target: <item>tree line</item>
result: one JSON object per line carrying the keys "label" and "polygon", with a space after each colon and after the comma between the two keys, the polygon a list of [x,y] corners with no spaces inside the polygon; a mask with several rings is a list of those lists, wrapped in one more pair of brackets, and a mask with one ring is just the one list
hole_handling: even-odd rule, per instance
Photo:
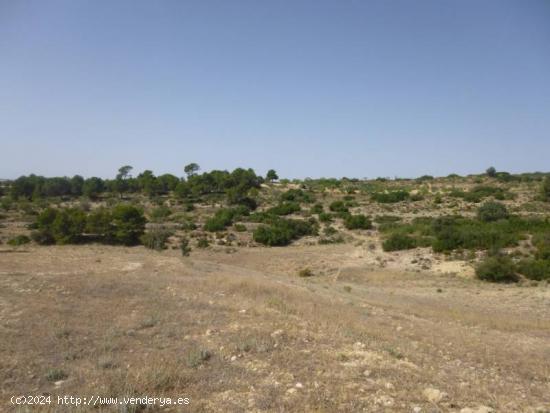
{"label": "tree line", "polygon": [[79,175],[71,177],[56,177],[48,178],[32,174],[27,176],[22,176],[10,182],[8,193],[15,199],[37,199],[49,197],[84,196],[94,199],[99,197],[106,193],[117,194],[122,198],[125,194],[139,193],[152,197],[173,192],[180,197],[196,197],[209,194],[227,194],[229,203],[251,202],[247,198],[248,191],[253,188],[258,188],[265,180],[272,181],[279,178],[274,170],[269,170],[265,179],[255,173],[253,169],[237,168],[231,172],[224,170],[215,170],[199,174],[200,167],[194,162],[185,167],[186,177],[177,177],[171,174],[165,174],[157,176],[150,170],[146,170],[134,177],[131,175],[132,167],[128,165],[120,167],[115,179],[104,179],[96,177],[91,177],[86,179]]}

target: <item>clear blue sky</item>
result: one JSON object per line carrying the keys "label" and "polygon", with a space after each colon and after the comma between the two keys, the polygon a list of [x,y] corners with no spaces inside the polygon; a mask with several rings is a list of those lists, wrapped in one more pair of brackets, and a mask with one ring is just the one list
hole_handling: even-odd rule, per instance
{"label": "clear blue sky", "polygon": [[11,178],[32,172],[49,176],[58,175],[113,176],[120,165],[131,164],[137,172],[146,169],[183,175],[183,165],[197,161],[203,170],[251,167],[261,174],[274,167],[281,177],[355,177],[440,175],[479,172],[491,165],[510,172],[550,170],[550,0],[354,0],[222,1],[57,0],[0,0],[0,177]]}

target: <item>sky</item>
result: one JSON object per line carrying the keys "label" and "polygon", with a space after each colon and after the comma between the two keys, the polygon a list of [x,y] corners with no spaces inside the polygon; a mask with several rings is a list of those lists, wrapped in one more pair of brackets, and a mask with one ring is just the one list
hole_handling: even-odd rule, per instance
{"label": "sky", "polygon": [[184,165],[195,161],[204,170],[250,167],[262,174],[273,167],[283,178],[328,177],[401,177],[477,173],[492,165],[502,172],[550,171],[550,0],[249,0],[157,0],[0,0],[0,178],[13,178],[25,174],[113,177],[120,166],[130,164],[136,173],[145,169],[182,176]]}

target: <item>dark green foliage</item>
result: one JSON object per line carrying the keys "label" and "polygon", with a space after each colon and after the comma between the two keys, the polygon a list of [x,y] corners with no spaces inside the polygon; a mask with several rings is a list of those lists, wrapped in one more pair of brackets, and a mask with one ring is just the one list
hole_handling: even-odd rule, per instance
{"label": "dark green foliage", "polygon": [[313,214],[321,214],[324,210],[323,205],[319,203],[313,205],[310,211]]}
{"label": "dark green foliage", "polygon": [[303,268],[298,272],[298,276],[304,278],[311,277],[314,275],[313,271],[309,268]]}
{"label": "dark green foliage", "polygon": [[146,220],[141,210],[131,205],[123,204],[119,204],[113,209],[112,214],[113,239],[115,243],[126,245],[134,245],[139,244],[140,237],[144,234]]}
{"label": "dark green foliage", "polygon": [[202,249],[207,248],[208,248],[210,244],[209,243],[208,239],[205,237],[201,237],[203,238],[199,238],[197,242],[197,247]]}
{"label": "dark green foliage", "polygon": [[281,201],[289,201],[301,203],[311,203],[315,202],[315,198],[312,194],[301,189],[291,189],[281,194]]}
{"label": "dark green foliage", "polygon": [[511,199],[513,198],[513,195],[503,189],[498,187],[482,185],[478,185],[473,188],[468,192],[464,192],[459,190],[455,190],[450,193],[449,196],[461,198],[468,202],[477,203],[481,202],[482,200],[491,196],[498,200]]}
{"label": "dark green foliage", "polygon": [[486,171],[486,175],[489,177],[495,177],[497,173],[497,172],[495,168],[491,166]]}
{"label": "dark green foliage", "polygon": [[235,231],[240,232],[245,232],[247,231],[247,227],[243,224],[238,223],[234,225],[234,227]]}
{"label": "dark green foliage", "polygon": [[31,240],[28,236],[24,235],[18,235],[10,239],[7,243],[8,245],[13,246],[18,246],[28,244]]}
{"label": "dark green foliage", "polygon": [[184,237],[182,237],[180,241],[180,249],[182,256],[189,256],[191,251],[191,249],[189,245],[189,241],[188,238]]}
{"label": "dark green foliage", "polygon": [[550,260],[550,232],[542,232],[544,233],[535,234],[532,241],[533,245],[537,248],[536,258],[546,260]]}
{"label": "dark green foliage", "polygon": [[190,163],[184,167],[184,172],[186,173],[188,177],[190,177],[194,175],[200,170],[200,166],[198,164],[194,163]]}
{"label": "dark green foliage", "polygon": [[542,280],[550,280],[550,259],[529,259],[527,260],[523,260],[519,262],[517,267],[519,273],[529,279],[541,281]]}
{"label": "dark green foliage", "polygon": [[478,208],[477,214],[479,219],[484,222],[488,222],[497,221],[503,219],[508,219],[509,215],[508,211],[505,205],[497,202],[487,202]]}
{"label": "dark green foliage", "polygon": [[172,232],[163,228],[156,228],[149,231],[142,235],[140,239],[142,243],[146,248],[153,249],[158,251],[162,250],[166,248],[166,243],[170,236],[174,235]]}
{"label": "dark green foliage", "polygon": [[271,169],[267,172],[266,176],[266,180],[270,181],[271,182],[275,180],[278,180],[279,178],[275,170]]}
{"label": "dark green foliage", "polygon": [[49,244],[53,243],[62,244],[76,243],[81,241],[86,223],[86,214],[81,210],[73,208],[69,208],[60,210],[48,208],[39,215],[36,222],[35,227],[37,231],[32,235],[34,240],[38,243],[43,244]]}
{"label": "dark green foliage", "polygon": [[503,283],[516,282],[519,280],[514,263],[507,256],[491,256],[487,258],[476,267],[476,275],[479,279],[492,282],[499,282]]}
{"label": "dark green foliage", "polygon": [[153,221],[162,221],[169,217],[171,215],[172,211],[167,207],[163,205],[154,209],[151,213],[151,217]]}
{"label": "dark green foliage", "polygon": [[338,200],[337,201],[333,201],[329,206],[330,211],[338,213],[345,213],[349,212],[349,210],[347,206],[345,205],[344,201]]}
{"label": "dark green foliage", "polygon": [[205,231],[214,232],[222,231],[233,223],[233,220],[238,217],[244,216],[249,214],[249,210],[242,206],[232,208],[227,208],[218,210],[213,217],[210,218],[205,222],[204,227]]}
{"label": "dark green foliage", "polygon": [[259,243],[270,246],[282,246],[287,245],[294,240],[306,235],[313,235],[317,233],[317,228],[313,221],[295,220],[277,218],[270,223],[270,225],[260,225],[253,233],[253,240]]}
{"label": "dark green foliage", "polygon": [[389,215],[383,215],[375,217],[374,221],[378,223],[379,224],[383,224],[394,223],[400,221],[401,221],[401,217]]}
{"label": "dark green foliage", "polygon": [[324,212],[323,212],[319,214],[319,221],[324,223],[331,222],[333,218],[332,215],[332,214]]}
{"label": "dark green foliage", "polygon": [[394,251],[411,249],[416,248],[417,244],[414,238],[410,237],[410,236],[398,233],[394,233],[387,239],[383,242],[382,246],[384,251]]}
{"label": "dark green foliage", "polygon": [[421,182],[430,181],[434,180],[434,177],[430,175],[424,175],[416,179],[417,181]]}
{"label": "dark green foliage", "polygon": [[372,229],[372,224],[371,220],[364,215],[349,215],[344,218],[344,225],[347,229],[351,230],[358,229]]}
{"label": "dark green foliage", "polygon": [[83,184],[82,190],[83,194],[88,197],[94,199],[98,197],[98,195],[105,191],[105,186],[104,181],[96,177],[91,177],[93,178],[86,179]]}
{"label": "dark green foliage", "polygon": [[280,216],[292,214],[301,210],[300,206],[297,202],[285,201],[267,210],[267,213]]}
{"label": "dark green foliage", "polygon": [[409,198],[409,192],[402,190],[386,192],[381,192],[372,194],[372,200],[373,200],[379,203],[395,203],[404,201]]}

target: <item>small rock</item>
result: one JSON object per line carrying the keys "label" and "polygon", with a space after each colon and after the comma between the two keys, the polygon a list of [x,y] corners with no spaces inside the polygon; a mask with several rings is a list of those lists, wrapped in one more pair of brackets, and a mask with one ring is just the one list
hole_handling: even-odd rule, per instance
{"label": "small rock", "polygon": [[299,382],[295,384],[295,387],[300,389],[303,388],[303,384]]}
{"label": "small rock", "polygon": [[297,392],[296,388],[291,388],[287,390],[286,393],[291,394],[293,394]]}
{"label": "small rock", "polygon": [[363,374],[365,377],[369,377],[371,375],[371,371],[369,370],[365,370],[363,373]]}
{"label": "small rock", "polygon": [[59,387],[66,381],[62,380],[61,380],[54,382],[55,387]]}
{"label": "small rock", "polygon": [[238,356],[235,355],[231,356],[230,360],[233,362],[234,361],[236,361],[237,357]]}
{"label": "small rock", "polygon": [[271,333],[271,337],[274,338],[282,335],[284,331],[280,329],[278,330],[277,330]]}
{"label": "small rock", "polygon": [[416,405],[413,409],[413,412],[416,413],[420,413],[422,411],[421,407],[417,406]]}
{"label": "small rock", "polygon": [[356,342],[355,344],[354,342],[353,348],[357,350],[362,350],[366,348],[365,344],[360,342]]}
{"label": "small rock", "polygon": [[424,397],[429,401],[436,404],[443,400],[443,399],[447,397],[447,393],[446,393],[434,388],[425,388],[423,392]]}

